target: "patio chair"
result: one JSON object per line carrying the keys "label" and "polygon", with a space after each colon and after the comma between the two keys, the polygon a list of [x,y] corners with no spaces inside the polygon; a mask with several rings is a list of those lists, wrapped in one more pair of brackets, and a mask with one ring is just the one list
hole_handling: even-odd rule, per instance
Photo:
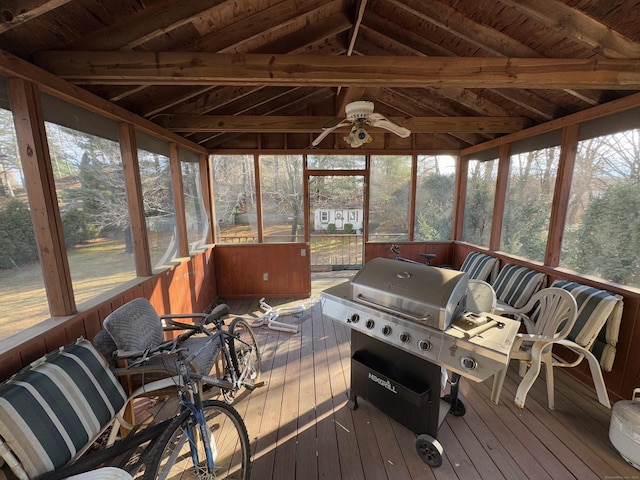
{"label": "patio chair", "polygon": [[[187,314],[171,314],[159,316],[149,301],[143,298],[136,298],[118,308],[107,316],[103,323],[104,329],[96,334],[92,343],[111,363],[111,367],[126,366],[114,364],[113,353],[118,350],[127,352],[134,351],[142,352],[158,345],[165,340],[165,332],[177,329],[163,326],[163,319],[176,318],[200,318],[206,315],[201,313]],[[175,376],[179,370],[175,360],[169,357],[162,357],[148,360],[144,366],[135,368],[131,375],[121,379],[129,395],[138,388],[140,394],[145,394],[145,385],[151,385],[148,392],[154,395],[160,394],[154,381]],[[210,374],[220,350],[219,342],[213,342],[205,348],[202,348],[209,336],[193,336],[183,341],[179,347],[186,349],[185,354],[198,352],[189,365],[194,373]],[[133,423],[133,410],[129,409],[126,414],[127,420]]]}
{"label": "patio chair", "polygon": [[515,311],[520,309],[529,302],[533,294],[545,287],[546,281],[546,274],[525,267],[513,264],[504,265],[492,285],[496,293],[497,301],[496,312],[515,314]]}
{"label": "patio chair", "polygon": [[491,282],[495,279],[498,273],[499,265],[499,261],[497,257],[493,257],[487,254],[480,252],[470,252],[461,265],[460,270],[467,273],[470,279],[474,279]]}
{"label": "patio chair", "polygon": [[[532,296],[527,304],[513,312],[526,319],[524,322],[528,333],[518,333],[510,353],[510,360],[514,359],[520,362],[519,373],[523,378],[518,387],[515,398],[515,404],[520,408],[524,407],[526,396],[540,372],[541,364],[545,365],[549,409],[554,409],[554,389],[552,349],[554,344],[562,342],[570,332],[576,322],[577,305],[574,297],[566,290],[555,287],[549,287],[538,291]],[[508,366],[495,375],[492,392],[492,401],[498,404]],[[530,320],[528,313],[533,311],[537,313],[535,323]]]}
{"label": "patio chair", "polygon": [[571,293],[576,300],[578,309],[576,323],[566,339],[558,343],[568,349],[577,356],[572,362],[562,358],[557,350],[554,355],[553,366],[566,368],[578,366],[585,358],[588,363],[598,398],[599,402],[610,409],[610,403],[601,371],[610,372],[613,366],[624,304],[622,297],[600,289],[565,280],[556,280],[552,286],[561,288]]}

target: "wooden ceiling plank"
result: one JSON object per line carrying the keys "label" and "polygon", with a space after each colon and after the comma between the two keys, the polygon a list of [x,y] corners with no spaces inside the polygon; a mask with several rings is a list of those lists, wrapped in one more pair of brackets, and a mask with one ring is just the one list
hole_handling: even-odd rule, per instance
{"label": "wooden ceiling plank", "polygon": [[205,12],[225,3],[227,0],[200,0],[196,2],[192,0],[166,0],[141,10],[138,14],[123,18],[116,24],[107,26],[81,38],[69,45],[69,49],[100,50],[109,50],[132,49],[168,32],[191,22]]}
{"label": "wooden ceiling plank", "polygon": [[0,33],[8,31],[68,3],[71,0],[4,0],[0,5]]}
{"label": "wooden ceiling plank", "polygon": [[457,37],[462,38],[474,45],[493,55],[515,57],[541,57],[540,53],[495,29],[485,26],[473,21],[454,8],[437,1],[409,0],[386,0],[392,4],[420,18]]}
{"label": "wooden ceiling plank", "polygon": [[[322,21],[290,34],[262,46],[249,53],[301,53],[308,49],[312,49],[314,53],[321,54],[327,46],[327,40],[351,28],[351,22],[343,12],[338,12]],[[200,96],[193,95],[191,91],[187,91],[177,88],[169,95],[152,95],[153,101],[141,104],[137,110],[140,115],[147,117],[162,113],[174,106],[183,112],[176,111],[171,113],[187,113],[189,108],[193,107],[192,99],[200,104],[199,109],[203,114],[217,107],[209,107],[198,100]],[[222,49],[221,53],[232,50],[239,45],[235,44],[228,48]],[[208,88],[200,92],[207,98]]]}
{"label": "wooden ceiling plank", "polygon": [[51,51],[34,55],[36,64],[56,75],[71,82],[85,84],[214,85],[359,86],[379,86],[416,87],[439,86],[470,88],[595,89],[634,90],[640,88],[640,59],[511,58],[457,57],[450,58],[434,57],[396,57],[242,54],[237,55],[184,52],[115,52]]}
{"label": "wooden ceiling plank", "polygon": [[500,0],[505,4],[522,14],[533,19],[553,31],[559,31],[574,42],[587,47],[608,58],[640,58],[640,43],[635,42],[580,11],[560,1],[554,0]]}
{"label": "wooden ceiling plank", "polygon": [[[237,115],[165,115],[157,118],[159,124],[170,131],[191,132],[239,132],[292,133],[301,132],[308,133],[321,132],[324,126],[332,121],[335,117],[309,116],[286,116],[264,115],[255,116]],[[522,130],[528,125],[528,120],[521,117],[424,117],[400,118],[390,117],[391,121],[409,129],[414,133],[482,132],[509,133]],[[335,130],[339,132],[349,132],[350,126]]]}
{"label": "wooden ceiling plank", "polygon": [[202,37],[184,49],[205,52],[220,52],[234,45],[246,42],[256,37],[281,28],[287,24],[322,9],[327,9],[337,3],[333,1],[328,3],[322,0],[287,0],[275,4],[235,23],[227,25],[214,31],[210,34]]}
{"label": "wooden ceiling plank", "polygon": [[[508,57],[521,57],[534,58],[543,56],[540,52],[525,45],[513,38],[497,30],[472,21],[454,8],[436,1],[424,2],[420,0],[388,0],[388,1],[459,38],[463,39],[480,48],[494,55]],[[569,88],[566,92],[588,103],[597,104],[597,95],[591,96],[585,92],[580,93]]]}

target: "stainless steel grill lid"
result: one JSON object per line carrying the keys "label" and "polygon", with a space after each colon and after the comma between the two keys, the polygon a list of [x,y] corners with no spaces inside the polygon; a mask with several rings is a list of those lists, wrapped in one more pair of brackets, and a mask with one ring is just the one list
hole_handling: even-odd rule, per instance
{"label": "stainless steel grill lid", "polygon": [[352,300],[378,309],[393,314],[443,330],[447,328],[464,309],[468,284],[468,275],[463,272],[382,258],[377,258],[368,262],[354,277],[351,283],[351,292]]}

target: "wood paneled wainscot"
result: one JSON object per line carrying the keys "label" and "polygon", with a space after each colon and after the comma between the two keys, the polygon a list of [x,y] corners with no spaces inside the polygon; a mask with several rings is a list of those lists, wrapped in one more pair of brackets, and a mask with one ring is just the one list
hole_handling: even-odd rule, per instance
{"label": "wood paneled wainscot", "polygon": [[309,243],[291,243],[284,244],[216,245],[214,249],[214,258],[216,281],[219,296],[224,299],[233,298],[251,298],[260,297],[283,298],[307,298],[311,293]]}

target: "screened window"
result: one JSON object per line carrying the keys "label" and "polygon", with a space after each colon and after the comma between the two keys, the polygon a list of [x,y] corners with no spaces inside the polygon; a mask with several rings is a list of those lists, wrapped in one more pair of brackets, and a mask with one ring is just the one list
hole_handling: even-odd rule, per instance
{"label": "screened window", "polygon": [[396,241],[408,239],[408,225],[410,185],[411,181],[411,156],[372,156],[370,170],[370,184],[369,241]]}
{"label": "screened window", "polygon": [[485,161],[470,160],[468,166],[467,189],[463,225],[462,239],[466,242],[487,247],[489,244],[496,184],[497,170],[497,159]]}
{"label": "screened window", "polygon": [[[11,111],[0,106],[0,249],[2,253],[0,257],[0,339],[6,338],[49,317],[49,311],[31,216],[26,193]],[[4,80],[0,77],[0,91]]]}
{"label": "screened window", "polygon": [[328,170],[362,170],[366,168],[366,157],[362,155],[307,155],[307,169]]}
{"label": "screened window", "polygon": [[640,287],[640,189],[640,130],[638,126],[638,111],[626,125],[636,124],[636,128],[627,128],[621,131],[582,139],[578,145],[560,261],[561,266],[586,274],[592,275],[629,286]]}
{"label": "screened window", "polygon": [[510,157],[510,168],[501,236],[501,250],[532,260],[544,261],[553,196],[559,161],[560,146],[547,148],[515,154]]}
{"label": "screened window", "polygon": [[220,155],[213,157],[214,198],[217,220],[217,243],[258,243],[256,192],[256,187],[253,155]]}
{"label": "screened window", "polygon": [[208,217],[205,207],[202,189],[202,184],[200,170],[200,164],[196,161],[198,156],[194,154],[183,153],[181,149],[181,165],[185,210],[187,229],[187,234],[189,245],[189,252],[193,253],[203,248],[206,244],[209,227]]}
{"label": "screened window", "polygon": [[303,157],[294,155],[261,155],[260,160],[260,179],[262,202],[263,242],[304,242],[303,189]]}
{"label": "screened window", "polygon": [[420,155],[417,159],[417,165],[414,239],[418,241],[427,241],[450,240],[452,231],[452,215],[456,168],[456,157],[445,155]]}
{"label": "screened window", "polygon": [[[92,113],[45,95],[43,99],[43,112],[46,119],[45,124],[57,195],[76,303],[81,303],[136,277],[123,168],[117,138],[117,125]],[[75,113],[65,120],[64,111]],[[83,129],[84,125],[92,126],[91,131]]]}
{"label": "screened window", "polygon": [[168,143],[136,131],[136,139],[138,146],[137,152],[139,165],[146,222],[151,261],[153,269],[169,265],[178,255],[175,210],[173,196]]}

